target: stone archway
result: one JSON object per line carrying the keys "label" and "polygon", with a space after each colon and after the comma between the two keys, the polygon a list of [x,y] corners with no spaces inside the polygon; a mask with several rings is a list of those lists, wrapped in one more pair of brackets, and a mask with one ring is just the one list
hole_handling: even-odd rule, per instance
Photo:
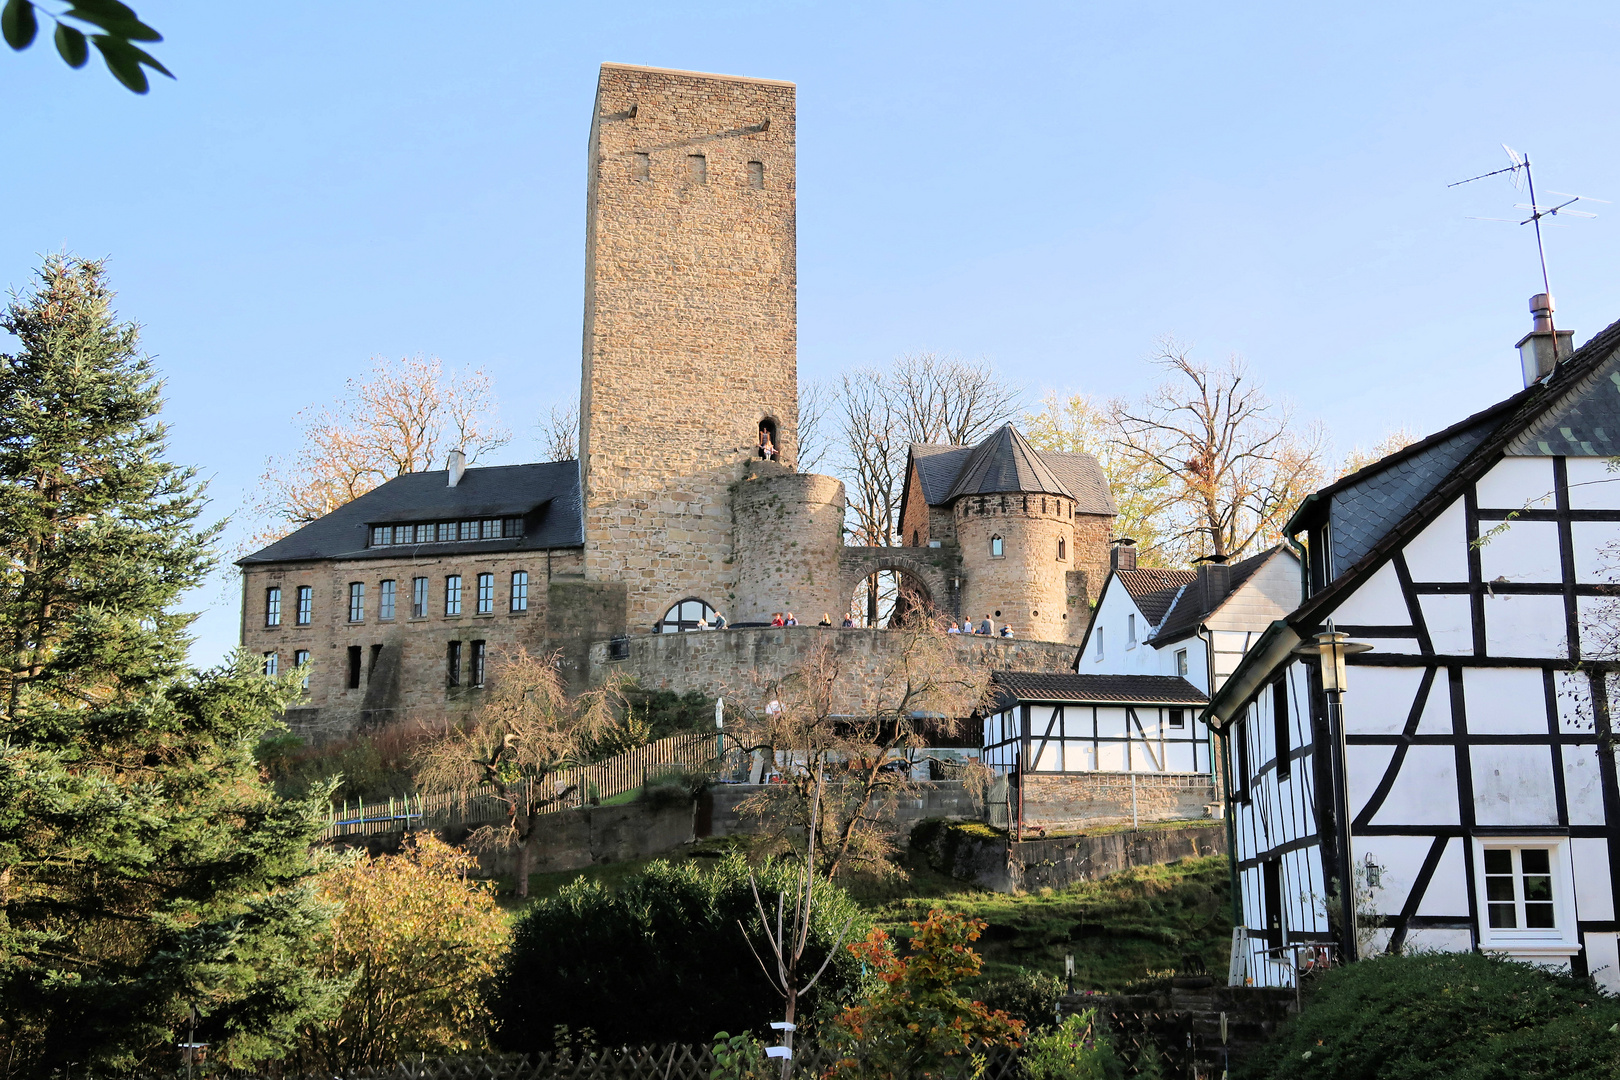
{"label": "stone archway", "polygon": [[880,572],[892,571],[917,584],[926,595],[924,599],[941,613],[950,616],[959,616],[958,561],[954,549],[918,547],[866,547],[846,546],[839,549],[839,596],[849,598],[862,581]]}

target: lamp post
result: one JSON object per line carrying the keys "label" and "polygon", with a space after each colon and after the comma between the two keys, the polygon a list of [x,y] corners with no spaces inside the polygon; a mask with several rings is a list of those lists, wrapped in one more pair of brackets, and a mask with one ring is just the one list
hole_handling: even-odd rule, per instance
{"label": "lamp post", "polygon": [[1348,801],[1346,744],[1342,705],[1342,698],[1347,688],[1346,656],[1370,651],[1373,646],[1350,641],[1348,634],[1337,631],[1329,620],[1326,630],[1291,650],[1297,655],[1317,658],[1325,697],[1327,701],[1329,736],[1331,741],[1330,764],[1333,770],[1332,800],[1340,857],[1341,918],[1343,937],[1342,950],[1346,961],[1357,960],[1355,914],[1355,888]]}
{"label": "lamp post", "polygon": [[725,755],[724,746],[723,715],[723,696],[716,699],[714,721],[717,733],[717,758],[720,762],[720,767],[723,768]]}

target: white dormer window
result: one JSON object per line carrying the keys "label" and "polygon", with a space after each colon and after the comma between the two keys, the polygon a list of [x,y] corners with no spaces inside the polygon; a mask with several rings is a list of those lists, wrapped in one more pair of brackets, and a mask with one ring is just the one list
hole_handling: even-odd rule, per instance
{"label": "white dormer window", "polygon": [[1127,615],[1127,648],[1134,648],[1138,640],[1137,636],[1136,615],[1133,613]]}

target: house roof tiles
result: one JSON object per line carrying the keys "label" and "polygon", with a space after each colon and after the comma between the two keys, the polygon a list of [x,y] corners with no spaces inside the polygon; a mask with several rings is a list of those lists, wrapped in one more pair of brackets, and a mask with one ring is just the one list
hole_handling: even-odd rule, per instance
{"label": "house roof tiles", "polygon": [[1027,701],[1080,702],[1099,704],[1153,704],[1201,706],[1207,702],[1207,696],[1190,682],[1180,676],[1028,673],[997,671],[992,674],[995,708],[1003,708],[1014,702]]}

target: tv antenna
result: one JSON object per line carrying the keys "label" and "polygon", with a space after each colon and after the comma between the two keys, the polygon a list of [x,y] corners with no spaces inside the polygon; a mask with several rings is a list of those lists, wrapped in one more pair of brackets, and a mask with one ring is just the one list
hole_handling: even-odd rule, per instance
{"label": "tv antenna", "polygon": [[[1505,175],[1516,191],[1528,189],[1530,202],[1526,204],[1515,204],[1515,209],[1528,210],[1530,216],[1516,223],[1533,225],[1545,293],[1550,297],[1551,293],[1541,229],[1543,219],[1564,218],[1595,218],[1597,214],[1569,208],[1578,202],[1605,203],[1609,201],[1562,192],[1547,192],[1563,201],[1553,205],[1543,206],[1536,199],[1531,162],[1527,154],[1522,155],[1503,143],[1503,149],[1511,162],[1509,166],[1447,185],[1449,188],[1494,176]],[[1475,218],[1479,220],[1501,221],[1511,223],[1513,219],[1491,218]],[[1549,220],[1548,225],[1563,224]]]}

